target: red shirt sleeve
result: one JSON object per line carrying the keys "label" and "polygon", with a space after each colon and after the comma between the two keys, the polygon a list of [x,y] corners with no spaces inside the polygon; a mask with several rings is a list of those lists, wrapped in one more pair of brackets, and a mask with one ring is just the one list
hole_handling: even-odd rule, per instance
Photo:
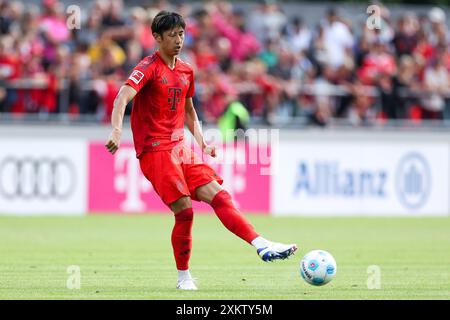
{"label": "red shirt sleeve", "polygon": [[153,71],[152,73],[153,68],[150,68],[151,63],[148,60],[148,58],[145,58],[134,68],[129,77],[125,82],[125,83],[133,88],[138,92],[150,81],[152,81],[153,77]]}
{"label": "red shirt sleeve", "polygon": [[193,97],[195,93],[195,88],[194,77],[194,73],[192,70],[190,80],[190,86],[187,92],[186,97],[189,98]]}

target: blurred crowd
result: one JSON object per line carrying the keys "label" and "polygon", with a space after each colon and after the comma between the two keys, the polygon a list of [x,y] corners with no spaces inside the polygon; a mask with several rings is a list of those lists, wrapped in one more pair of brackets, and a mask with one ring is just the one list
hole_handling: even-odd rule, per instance
{"label": "blurred crowd", "polygon": [[151,6],[132,7],[119,0],[98,0],[81,9],[81,21],[77,15],[77,8],[67,8],[59,0],[42,0],[40,6],[29,5],[24,1],[0,0],[0,111],[16,114],[35,113],[43,116],[54,113],[66,113],[75,117],[85,114],[92,114],[100,121],[108,122],[116,93],[135,65],[144,57],[156,49],[150,27],[153,17],[161,10],[177,11],[184,16],[187,23],[184,49],[180,57],[193,65],[196,73],[196,93],[194,100],[199,115],[204,122],[215,123],[233,101],[240,101],[252,116],[272,125],[281,115],[306,119],[310,123],[322,126],[335,119],[344,119],[356,125],[392,119],[437,119],[450,118],[450,68],[449,37],[445,12],[439,8],[433,8],[425,14],[406,12],[393,20],[389,9],[378,3],[380,18],[373,24],[360,23],[343,18],[340,12],[332,8],[328,9],[322,20],[312,26],[304,23],[301,12],[286,14],[274,0],[253,1],[251,10],[242,10],[237,5],[222,1],[207,1],[195,6],[185,1],[154,1]]}

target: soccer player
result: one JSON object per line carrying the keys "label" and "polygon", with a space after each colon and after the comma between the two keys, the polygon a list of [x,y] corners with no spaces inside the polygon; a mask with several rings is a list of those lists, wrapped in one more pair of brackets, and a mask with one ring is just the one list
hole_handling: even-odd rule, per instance
{"label": "soccer player", "polygon": [[158,50],[153,54],[143,59],[134,69],[115,99],[111,122],[113,128],[105,146],[112,155],[119,149],[125,106],[134,98],[131,121],[134,144],[143,174],[152,184],[158,195],[175,215],[175,225],[173,229],[171,239],[178,275],[177,289],[186,290],[197,290],[197,286],[191,276],[188,265],[191,253],[192,241],[191,233],[193,218],[192,200],[207,202],[213,209],[220,220],[227,229],[257,249],[257,253],[263,261],[272,261],[278,259],[285,259],[294,253],[298,247],[294,244],[287,245],[269,241],[258,234],[247,220],[236,208],[229,193],[221,187],[223,181],[210,166],[203,163],[197,154],[183,143],[183,129],[185,123],[204,153],[216,157],[216,147],[205,143],[192,99],[194,92],[194,76],[192,67],[177,57],[182,49],[185,33],[185,23],[181,15],[173,12],[161,11],[154,19],[151,27],[153,35],[158,45]]}

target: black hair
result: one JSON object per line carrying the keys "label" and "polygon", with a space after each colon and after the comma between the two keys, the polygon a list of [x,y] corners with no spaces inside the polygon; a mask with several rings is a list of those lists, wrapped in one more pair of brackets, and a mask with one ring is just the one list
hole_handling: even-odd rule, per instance
{"label": "black hair", "polygon": [[208,16],[208,12],[204,9],[202,8],[195,12],[193,16],[194,16],[194,18],[198,20],[204,18],[202,17]]}
{"label": "black hair", "polygon": [[292,20],[292,24],[297,27],[303,26],[303,19],[299,16],[295,16]]}
{"label": "black hair", "polygon": [[152,33],[156,33],[162,36],[164,32],[172,29],[178,27],[182,27],[184,30],[186,25],[183,17],[179,14],[174,12],[164,11],[160,11],[154,18],[151,27]]}
{"label": "black hair", "polygon": [[337,11],[335,7],[329,7],[327,10],[327,17],[336,17],[337,15]]}

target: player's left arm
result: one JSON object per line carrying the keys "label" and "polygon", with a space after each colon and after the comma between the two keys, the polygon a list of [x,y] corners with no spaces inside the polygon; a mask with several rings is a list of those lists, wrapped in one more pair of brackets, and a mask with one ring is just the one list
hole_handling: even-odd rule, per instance
{"label": "player's left arm", "polygon": [[216,150],[215,146],[210,146],[205,142],[200,123],[196,112],[193,103],[192,98],[186,98],[185,109],[185,122],[189,130],[194,137],[198,145],[200,146],[204,153],[208,154],[213,157],[216,157]]}

